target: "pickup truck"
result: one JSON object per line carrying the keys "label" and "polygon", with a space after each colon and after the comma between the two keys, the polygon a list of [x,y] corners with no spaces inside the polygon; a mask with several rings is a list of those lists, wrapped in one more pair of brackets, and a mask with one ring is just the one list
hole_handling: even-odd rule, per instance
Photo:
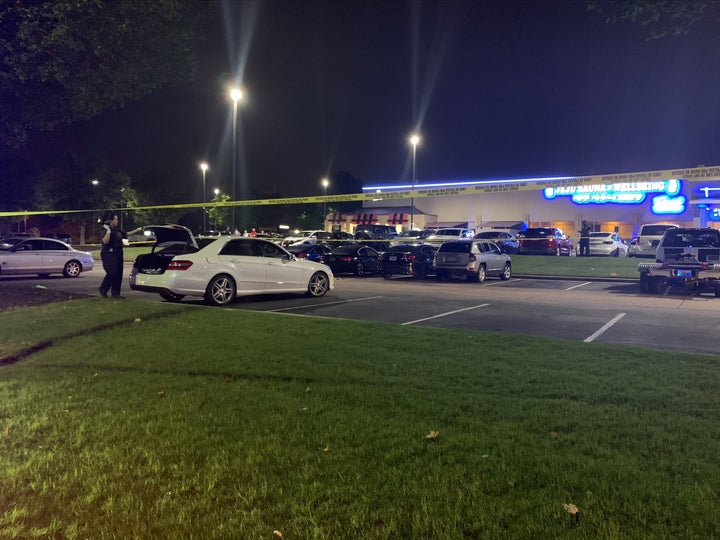
{"label": "pickup truck", "polygon": [[656,263],[639,263],[638,268],[640,275],[640,289],[642,293],[662,294],[670,287],[695,290],[708,289],[714,292],[716,297],[720,297],[720,231],[712,228],[674,228],[666,230],[657,246]]}

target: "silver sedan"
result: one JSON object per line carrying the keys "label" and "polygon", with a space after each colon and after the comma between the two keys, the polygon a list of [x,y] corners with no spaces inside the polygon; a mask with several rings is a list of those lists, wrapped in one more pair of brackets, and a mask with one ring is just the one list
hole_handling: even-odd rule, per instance
{"label": "silver sedan", "polygon": [[55,273],[61,273],[66,277],[78,277],[82,272],[92,270],[94,266],[93,256],[88,252],[77,250],[64,242],[55,239],[44,238],[7,237],[0,240],[0,275],[4,276],[9,275],[36,274],[42,277]]}

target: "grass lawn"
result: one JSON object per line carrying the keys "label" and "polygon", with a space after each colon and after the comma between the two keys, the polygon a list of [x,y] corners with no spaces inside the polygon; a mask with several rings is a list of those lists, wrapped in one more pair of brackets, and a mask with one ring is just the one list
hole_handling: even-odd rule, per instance
{"label": "grass lawn", "polygon": [[279,538],[313,539],[620,538],[710,538],[720,536],[720,413],[718,357],[507,335],[299,317],[127,300],[120,302],[94,298],[0,313],[0,356],[17,360],[0,367],[0,538]]}

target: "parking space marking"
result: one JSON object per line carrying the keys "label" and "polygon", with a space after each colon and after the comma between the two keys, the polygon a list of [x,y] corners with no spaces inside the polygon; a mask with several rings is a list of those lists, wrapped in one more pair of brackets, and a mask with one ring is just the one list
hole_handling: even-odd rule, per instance
{"label": "parking space marking", "polygon": [[354,302],[371,300],[383,298],[383,296],[375,296],[371,297],[367,297],[355,299],[346,300],[330,302],[319,304],[306,305],[268,310],[264,310],[267,312],[277,312],[304,309],[311,307],[326,306],[330,305],[343,304]]}
{"label": "parking space marking", "polygon": [[485,307],[491,305],[488,303],[470,307],[452,311],[425,318],[406,322],[400,324],[403,325],[409,325],[425,321],[443,317],[466,311],[480,308]]}
{"label": "parking space marking", "polygon": [[592,282],[584,282],[570,287],[565,289],[567,291],[587,285],[592,284]]}
{"label": "parking space marking", "polygon": [[594,333],[590,336],[584,339],[584,342],[588,342],[588,343],[593,341],[616,323],[626,315],[626,313],[620,313],[615,317]]}

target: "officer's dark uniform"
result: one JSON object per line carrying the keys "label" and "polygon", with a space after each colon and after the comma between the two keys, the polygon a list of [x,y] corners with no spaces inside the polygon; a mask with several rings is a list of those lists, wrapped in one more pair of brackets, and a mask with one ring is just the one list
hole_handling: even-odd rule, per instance
{"label": "officer's dark uniform", "polygon": [[101,296],[107,296],[108,291],[111,291],[112,297],[120,297],[123,269],[123,245],[122,240],[127,237],[127,233],[116,227],[111,227],[110,232],[110,238],[107,244],[104,244],[101,251],[101,258],[106,275],[103,280],[99,288]]}

